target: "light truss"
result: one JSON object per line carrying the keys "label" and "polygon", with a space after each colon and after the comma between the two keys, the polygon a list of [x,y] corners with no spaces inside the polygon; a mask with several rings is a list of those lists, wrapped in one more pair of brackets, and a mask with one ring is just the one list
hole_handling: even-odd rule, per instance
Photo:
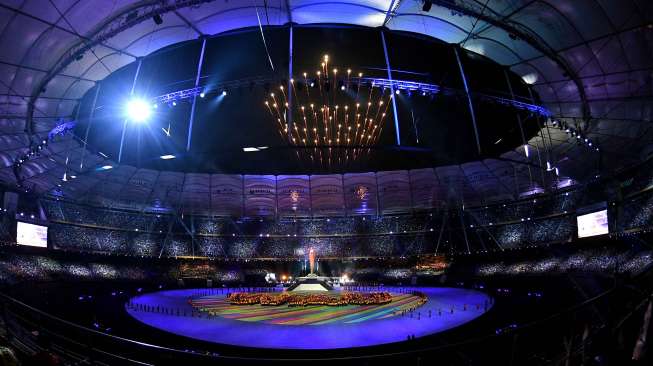
{"label": "light truss", "polygon": [[[444,91],[460,92],[458,90],[441,86],[434,84],[404,80],[392,80],[384,78],[355,77],[351,77],[351,84],[367,84],[377,88],[384,88],[419,93],[423,95],[434,95]],[[473,96],[485,101],[492,102],[512,107],[518,109],[538,114],[544,117],[549,117],[553,114],[543,106],[524,102],[513,99],[479,93],[471,92]],[[199,86],[197,87],[175,91],[158,96],[152,99],[152,103],[165,104],[187,100],[204,93],[208,93],[205,86]],[[213,92],[219,92],[225,88],[234,88],[257,85],[257,86],[265,84],[274,85],[277,80],[271,79],[251,79],[235,81],[226,84],[220,87],[213,87]]]}

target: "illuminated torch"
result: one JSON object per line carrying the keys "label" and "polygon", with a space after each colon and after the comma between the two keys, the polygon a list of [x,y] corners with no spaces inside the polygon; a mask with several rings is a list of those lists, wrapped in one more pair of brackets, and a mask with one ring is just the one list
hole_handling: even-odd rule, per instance
{"label": "illuminated torch", "polygon": [[309,251],[309,260],[310,270],[310,274],[313,274],[314,272],[315,261],[316,255],[315,250],[311,248]]}

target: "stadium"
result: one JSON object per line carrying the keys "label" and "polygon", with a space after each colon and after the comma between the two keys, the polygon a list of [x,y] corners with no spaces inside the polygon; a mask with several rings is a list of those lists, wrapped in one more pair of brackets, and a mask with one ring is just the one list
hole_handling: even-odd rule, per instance
{"label": "stadium", "polygon": [[653,8],[648,0],[87,0],[0,0],[0,360],[7,365],[168,365],[249,364],[562,365],[653,365]]}

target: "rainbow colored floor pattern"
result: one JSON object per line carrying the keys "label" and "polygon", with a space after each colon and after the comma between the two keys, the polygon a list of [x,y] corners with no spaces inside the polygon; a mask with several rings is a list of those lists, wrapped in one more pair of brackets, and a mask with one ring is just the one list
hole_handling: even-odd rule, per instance
{"label": "rainbow colored floor pattern", "polygon": [[[387,318],[401,315],[402,311],[418,307],[419,297],[407,294],[394,294],[392,302],[388,304],[363,306],[356,305],[338,306],[310,306],[300,307],[249,305],[232,305],[222,296],[207,296],[192,300],[193,305],[198,309],[213,316],[220,316],[225,318],[251,322],[263,322],[268,324],[287,325],[319,325],[333,323],[357,323],[370,320]],[[414,316],[421,311],[416,309],[413,315]]]}
{"label": "rainbow colored floor pattern", "polygon": [[[492,306],[491,298],[482,292],[455,288],[435,288],[417,287],[410,289],[421,291],[427,295],[428,301],[410,314],[401,315],[403,309],[413,308],[418,297],[401,293],[391,287],[385,289],[393,294],[393,301],[389,304],[370,306],[349,305],[340,307],[319,306],[293,307],[284,306],[272,307],[257,305],[232,305],[225,301],[225,294],[198,297],[198,289],[169,290],[140,295],[132,299],[132,303],[176,309],[168,314],[138,310],[126,306],[127,313],[141,322],[164,331],[200,340],[223,344],[248,347],[286,349],[328,349],[370,346],[407,340],[408,335],[420,337],[441,332],[466,323],[480,316]],[[188,300],[192,297],[196,304],[206,308],[201,317],[182,316],[185,311],[188,316],[193,309]],[[178,308],[181,315],[177,315]]]}

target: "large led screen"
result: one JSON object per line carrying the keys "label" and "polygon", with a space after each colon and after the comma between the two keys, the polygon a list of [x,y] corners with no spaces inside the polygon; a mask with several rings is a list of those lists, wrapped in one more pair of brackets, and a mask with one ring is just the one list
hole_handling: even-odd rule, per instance
{"label": "large led screen", "polygon": [[47,227],[45,226],[36,225],[23,222],[17,222],[17,244],[22,245],[40,247],[47,248]]}
{"label": "large led screen", "polygon": [[578,237],[580,238],[593,236],[607,234],[609,233],[608,221],[608,217],[607,210],[603,210],[583,215],[577,217]]}

